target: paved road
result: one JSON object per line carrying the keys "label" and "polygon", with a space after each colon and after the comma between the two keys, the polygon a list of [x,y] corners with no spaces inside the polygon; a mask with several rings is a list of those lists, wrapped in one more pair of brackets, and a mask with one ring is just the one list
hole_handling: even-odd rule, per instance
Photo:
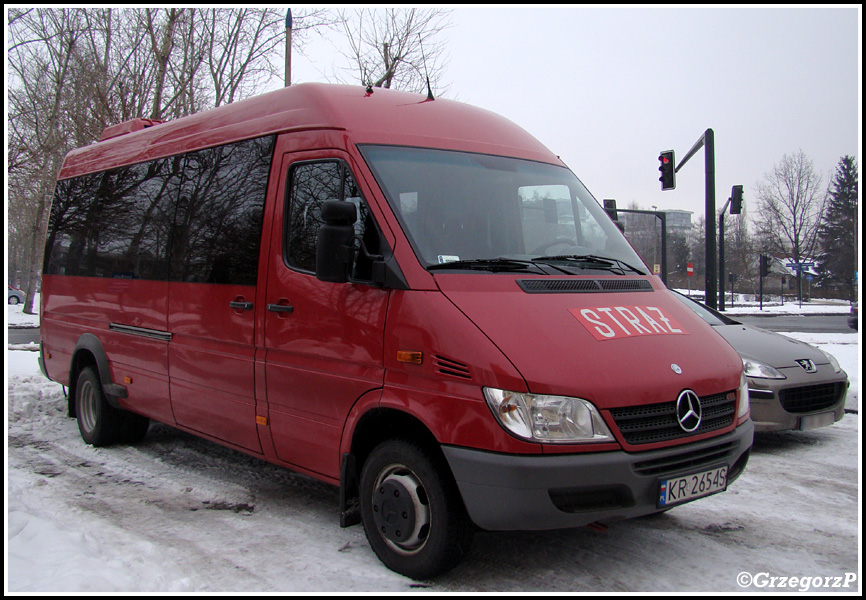
{"label": "paved road", "polygon": [[39,328],[8,328],[8,340],[9,344],[26,344],[31,342],[38,343],[39,341]]}
{"label": "paved road", "polygon": [[775,315],[771,316],[737,315],[729,315],[734,319],[747,324],[779,332],[830,333],[855,333],[855,331],[847,326],[847,314],[838,314],[836,315]]}

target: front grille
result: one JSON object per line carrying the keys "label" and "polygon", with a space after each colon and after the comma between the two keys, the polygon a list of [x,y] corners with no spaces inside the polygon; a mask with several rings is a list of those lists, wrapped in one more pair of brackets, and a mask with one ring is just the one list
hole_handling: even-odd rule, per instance
{"label": "front grille", "polygon": [[684,470],[692,470],[700,467],[725,461],[732,456],[737,447],[736,442],[731,441],[695,450],[687,450],[675,455],[634,463],[633,468],[637,474],[645,476],[676,472]]}
{"label": "front grille", "polygon": [[724,428],[733,424],[735,418],[736,395],[733,391],[700,398],[702,413],[701,423],[697,430],[690,432],[683,431],[678,422],[676,412],[676,401],[641,406],[617,408],[610,410],[618,429],[627,443],[631,445],[636,445],[662,442],[705,433]]}
{"label": "front grille", "polygon": [[826,409],[837,403],[845,389],[845,382],[837,382],[780,390],[779,397],[782,407],[789,413],[806,413]]}

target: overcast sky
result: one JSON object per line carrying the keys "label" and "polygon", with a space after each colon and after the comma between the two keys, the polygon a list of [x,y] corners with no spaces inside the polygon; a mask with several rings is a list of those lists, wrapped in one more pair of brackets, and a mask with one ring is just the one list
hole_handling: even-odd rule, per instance
{"label": "overcast sky", "polygon": [[[732,184],[744,185],[747,208],[756,206],[755,185],[784,155],[803,150],[827,182],[843,154],[854,155],[860,163],[860,101],[861,12],[858,7],[806,8],[525,7],[503,5],[458,7],[452,14],[453,27],[445,32],[450,57],[442,80],[451,85],[446,96],[499,113],[522,126],[563,159],[599,200],[615,197],[621,209],[636,201],[642,208],[694,210],[694,218],[704,215],[704,155],[701,149],[677,175],[677,189],[662,193],[658,179],[658,152],[673,148],[679,161],[709,127],[715,136],[717,210],[728,200]],[[326,81],[333,65],[344,60],[326,44],[311,45],[306,56],[293,55],[293,82]]]}

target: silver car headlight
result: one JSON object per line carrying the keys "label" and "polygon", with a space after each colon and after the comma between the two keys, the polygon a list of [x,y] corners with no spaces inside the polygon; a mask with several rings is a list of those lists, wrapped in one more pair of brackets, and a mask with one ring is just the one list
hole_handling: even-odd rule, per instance
{"label": "silver car headlight", "polygon": [[833,355],[819,348],[816,348],[826,356],[830,364],[836,373],[838,373],[842,371],[841,365]]}
{"label": "silver car headlight", "polygon": [[748,386],[748,382],[745,373],[741,377],[741,381],[739,389],[739,400],[740,398],[739,408],[737,416],[738,421],[748,415],[750,411],[750,403]]}
{"label": "silver car headlight", "polygon": [[520,438],[532,441],[554,443],[594,443],[611,442],[615,440],[595,406],[589,401],[577,398],[514,392],[492,388],[484,388],[483,392],[488,405],[498,421],[505,429]]}
{"label": "silver car headlight", "polygon": [[786,379],[785,375],[775,368],[771,366],[756,360],[750,358],[742,357],[746,377],[768,379]]}

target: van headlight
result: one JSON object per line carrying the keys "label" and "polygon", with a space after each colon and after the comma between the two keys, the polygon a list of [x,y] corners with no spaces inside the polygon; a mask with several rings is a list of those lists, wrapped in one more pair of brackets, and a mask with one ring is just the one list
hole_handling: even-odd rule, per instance
{"label": "van headlight", "polygon": [[484,388],[483,393],[490,408],[498,421],[507,431],[520,438],[532,441],[554,443],[598,443],[615,441],[599,412],[591,402],[577,398],[513,392],[492,388]]}

